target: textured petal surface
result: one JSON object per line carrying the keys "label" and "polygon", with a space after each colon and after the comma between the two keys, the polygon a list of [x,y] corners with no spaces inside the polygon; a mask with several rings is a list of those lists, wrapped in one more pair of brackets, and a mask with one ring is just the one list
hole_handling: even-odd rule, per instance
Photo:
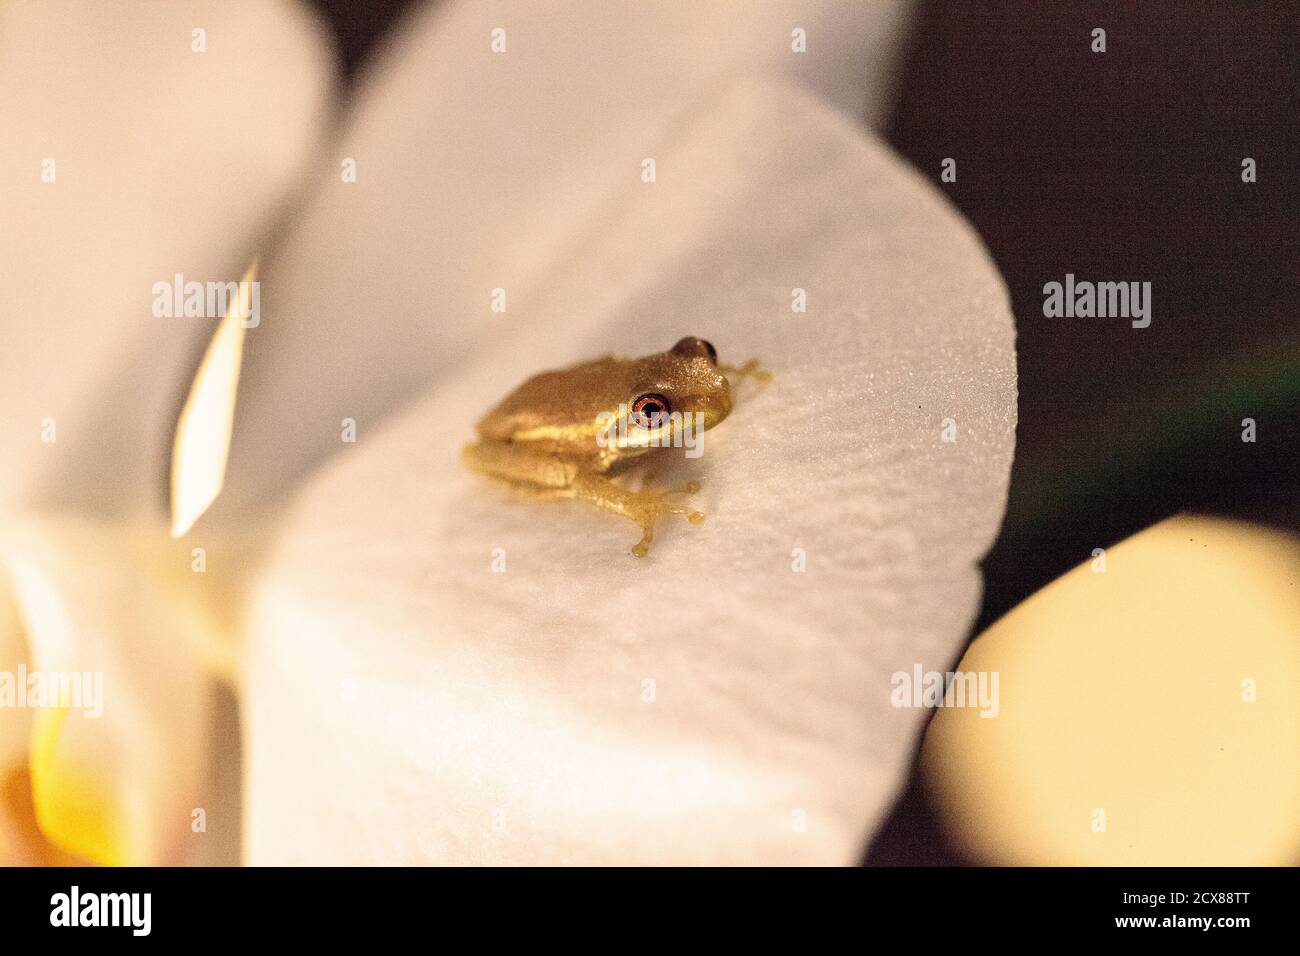
{"label": "textured petal surface", "polygon": [[[738,84],[689,110],[655,143],[657,182],[628,182],[496,319],[491,347],[381,432],[365,432],[307,485],[255,586],[248,618],[246,848],[248,862],[852,862],[901,781],[922,715],[890,706],[891,673],[950,663],[978,606],[978,561],[1001,517],[1016,422],[1013,329],[1003,285],[979,241],[930,186],[847,120],[800,91],[760,81]],[[462,470],[457,455],[477,416],[530,373],[602,354],[659,352],[686,333],[708,337],[728,361],[759,357],[776,373],[769,386],[743,385],[735,413],[707,437],[704,456],[659,475],[702,479],[705,525],[667,525],[648,559],[631,558],[632,524],[577,504],[526,502]],[[414,274],[429,266],[421,244],[406,236],[385,255]],[[806,290],[807,313],[791,311],[793,288]]]}
{"label": "textured petal surface", "polygon": [[[101,4],[19,0],[0,4],[0,111],[4,124],[0,201],[0,301],[4,316],[0,366],[0,502],[74,503],[108,509],[162,510],[171,426],[197,355],[216,327],[216,318],[155,317],[153,285],[181,274],[188,280],[237,280],[251,257],[251,246],[277,209],[321,128],[328,87],[326,48],[303,4],[254,0]],[[194,52],[195,30],[202,30],[207,52]]]}

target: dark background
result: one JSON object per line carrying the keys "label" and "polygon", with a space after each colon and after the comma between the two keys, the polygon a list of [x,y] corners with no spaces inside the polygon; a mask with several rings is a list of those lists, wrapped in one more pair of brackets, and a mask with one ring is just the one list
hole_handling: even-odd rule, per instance
{"label": "dark background", "polygon": [[[990,2],[935,0],[919,4],[887,139],[936,184],[979,230],[1008,285],[1018,329],[1019,422],[1008,509],[1001,535],[984,563],[985,600],[972,636],[1049,581],[1111,544],[1180,510],[1216,514],[1300,530],[1300,4],[1293,2]],[[873,865],[966,864],[942,832],[916,776],[869,847]],[[1044,318],[1043,283],[1063,280],[1068,272],[1080,280],[1152,282],[1152,326],[1134,330],[1124,319]],[[314,0],[333,28],[347,81],[410,4],[407,0]],[[939,182],[944,157],[957,160],[957,182]],[[1241,442],[1241,419],[1257,422],[1257,442]],[[1241,161],[1256,161],[1257,182],[1243,183]],[[1106,53],[1093,53],[1091,32],[1106,30]]]}

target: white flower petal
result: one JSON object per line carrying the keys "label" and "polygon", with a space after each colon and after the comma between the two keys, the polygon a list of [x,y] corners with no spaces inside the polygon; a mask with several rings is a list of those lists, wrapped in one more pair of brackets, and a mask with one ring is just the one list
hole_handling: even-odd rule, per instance
{"label": "white flower petal", "polygon": [[[977,561],[992,540],[1002,512],[1016,423],[1013,330],[1004,287],[974,233],[914,172],[815,100],[777,85],[742,83],[677,121],[672,135],[650,145],[660,159],[656,184],[628,183],[538,280],[520,289],[490,351],[379,434],[365,433],[308,486],[253,594],[248,625],[246,851],[250,863],[323,862],[852,862],[902,780],[922,714],[890,707],[890,674],[949,664],[978,606]],[[704,526],[666,525],[647,560],[630,557],[634,526],[579,504],[524,501],[463,470],[457,457],[476,417],[532,372],[603,354],[660,352],[686,333],[710,338],[727,361],[760,357],[776,374],[767,388],[745,387],[734,415],[707,436],[704,458],[677,470],[703,478]],[[427,269],[423,247],[386,247],[393,269]],[[794,287],[807,290],[808,313],[790,311]],[[505,549],[507,573],[490,570],[495,548]],[[807,552],[807,572],[792,572],[793,549]],[[957,442],[942,441],[944,419],[954,419]]]}
{"label": "white flower petal", "polygon": [[172,537],[182,536],[206,510],[219,493],[224,480],[244,347],[247,320],[251,317],[251,291],[257,281],[256,260],[248,269],[201,361],[179,417],[173,447],[171,469]]}
{"label": "white flower petal", "polygon": [[[0,152],[0,262],[0,295],[7,317],[0,363],[0,502],[54,502],[162,512],[171,426],[194,359],[217,326],[215,318],[155,318],[152,286],[181,274],[189,280],[236,280],[321,129],[330,72],[325,47],[303,3],[257,1],[112,3],[0,2],[0,113],[4,118],[4,150]],[[194,30],[205,30],[206,53],[192,51]]]}
{"label": "white flower petal", "polygon": [[[266,275],[266,322],[251,335],[223,509],[238,518],[289,493],[307,468],[338,449],[340,421],[353,418],[363,433],[399,403],[418,395],[474,349],[525,329],[530,319],[516,298],[558,262],[584,248],[610,198],[640,187],[641,161],[658,156],[662,177],[674,176],[660,150],[672,144],[677,113],[689,102],[706,102],[739,74],[794,75],[855,116],[881,118],[885,88],[910,4],[899,2],[657,2],[594,0],[561,5],[509,2],[431,5],[409,28],[360,93],[350,127],[325,169],[310,210],[297,223]],[[508,314],[490,312],[492,289],[506,290]],[[807,31],[807,53],[791,51],[793,29]],[[505,53],[492,52],[492,31],[505,29]],[[347,161],[355,162],[355,182],[346,181]]]}
{"label": "white flower petal", "polygon": [[[27,650],[23,637],[18,609],[6,581],[0,576],[0,674],[15,674],[27,659]],[[0,711],[0,776],[4,769],[25,762],[30,736],[30,711]]]}

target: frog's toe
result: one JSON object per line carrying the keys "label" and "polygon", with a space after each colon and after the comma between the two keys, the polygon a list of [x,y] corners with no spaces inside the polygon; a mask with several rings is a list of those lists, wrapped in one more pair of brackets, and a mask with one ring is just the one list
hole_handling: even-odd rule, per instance
{"label": "frog's toe", "polygon": [[661,491],[643,491],[636,494],[628,513],[642,526],[643,536],[632,549],[632,553],[639,557],[647,555],[652,542],[655,525],[664,515],[677,514],[685,516],[690,523],[698,525],[704,521],[706,516],[703,512],[678,504],[670,503],[669,495],[697,493],[700,487],[698,482],[692,481],[679,487]]}
{"label": "frog's toe", "polygon": [[699,481],[691,480],[680,485],[658,491],[645,491],[641,492],[646,510],[653,515],[664,514],[679,514],[687,516],[688,520],[696,524],[704,521],[704,513],[681,504],[672,503],[669,499],[673,496],[697,494],[701,487]]}
{"label": "frog's toe", "polygon": [[680,494],[694,494],[700,491],[701,486],[698,481],[693,480],[685,482],[681,485],[667,489],[661,493],[665,496]]}
{"label": "frog's toe", "polygon": [[665,503],[663,505],[664,512],[671,514],[676,514],[685,515],[690,522],[694,524],[699,524],[706,518],[703,512],[681,505],[676,505]]}

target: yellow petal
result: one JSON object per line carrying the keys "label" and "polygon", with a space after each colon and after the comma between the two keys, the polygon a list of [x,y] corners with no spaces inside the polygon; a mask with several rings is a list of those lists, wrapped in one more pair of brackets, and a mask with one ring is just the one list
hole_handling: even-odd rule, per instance
{"label": "yellow petal", "polygon": [[[96,785],[96,774],[92,768],[79,764],[73,752],[59,746],[71,711],[66,705],[14,709],[19,713],[32,713],[29,768],[34,818],[42,834],[58,834],[57,844],[103,864],[122,864],[123,837],[118,822],[124,817],[108,791]],[[56,586],[27,555],[10,554],[5,561],[10,589],[21,617],[21,631],[30,638],[36,634],[44,646],[30,656],[46,664],[69,661],[74,628]],[[8,672],[25,679],[26,673]]]}
{"label": "yellow petal", "polygon": [[[192,809],[204,806],[207,724],[213,687],[201,649],[218,641],[202,632],[213,626],[191,595],[155,571],[159,551],[173,549],[172,564],[189,557],[157,527],[149,535],[128,527],[46,516],[39,519],[6,517],[0,525],[0,567],[19,616],[29,674],[66,678],[76,674],[83,697],[27,704],[32,718],[29,764],[32,812],[42,837],[58,848],[90,862],[111,865],[174,862],[206,849],[189,827]],[[207,841],[224,835],[210,824]]]}
{"label": "yellow petal", "polygon": [[215,500],[223,484],[230,443],[245,334],[245,318],[251,314],[251,289],[257,275],[257,264],[254,260],[239,285],[240,293],[231,303],[210,344],[199,367],[177,425],[171,469],[172,536],[179,537],[184,534]]}
{"label": "yellow petal", "polygon": [[0,863],[7,866],[20,865],[36,865],[59,866],[85,865],[88,861],[67,852],[48,841],[37,824],[32,795],[30,768],[25,764],[7,769],[0,781]]}
{"label": "yellow petal", "polygon": [[38,711],[32,741],[30,773],[35,820],[42,834],[49,835],[58,846],[101,865],[126,865],[132,862],[129,826],[130,813],[112,784],[112,775],[91,762],[79,760],[75,750],[67,745],[66,727],[71,713],[69,708],[59,707]]}
{"label": "yellow petal", "polygon": [[959,670],[999,673],[999,714],[987,720],[975,709],[940,709],[925,740],[922,763],[954,836],[970,855],[985,862],[1038,865],[1274,865],[1295,863],[1300,853],[1300,707],[1295,693],[1300,683],[1300,541],[1285,534],[1209,518],[1177,517],[1136,535],[1049,585],[1002,618],[971,645]]}

